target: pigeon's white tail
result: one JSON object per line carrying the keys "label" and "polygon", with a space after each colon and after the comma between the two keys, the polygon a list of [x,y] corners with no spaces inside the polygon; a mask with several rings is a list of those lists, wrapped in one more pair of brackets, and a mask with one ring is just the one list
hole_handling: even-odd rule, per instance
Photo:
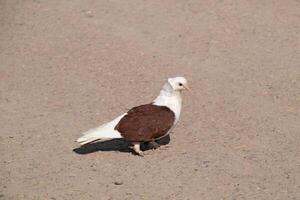
{"label": "pigeon's white tail", "polygon": [[83,136],[77,139],[76,141],[82,145],[90,143],[97,140],[107,140],[117,138],[122,138],[121,134],[116,130],[114,129],[120,120],[125,114],[122,115],[107,123],[103,125],[93,129],[89,130],[88,131],[83,133]]}

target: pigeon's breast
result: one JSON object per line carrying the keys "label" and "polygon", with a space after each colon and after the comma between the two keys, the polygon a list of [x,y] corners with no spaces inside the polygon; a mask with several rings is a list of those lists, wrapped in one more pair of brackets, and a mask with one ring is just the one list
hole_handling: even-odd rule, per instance
{"label": "pigeon's breast", "polygon": [[134,142],[143,141],[150,141],[163,136],[167,134],[170,129],[171,129],[175,122],[175,113],[171,109],[166,106],[162,106],[150,104],[147,104],[132,108],[119,122],[115,127],[115,130],[119,131],[122,137],[130,141],[136,141]]}

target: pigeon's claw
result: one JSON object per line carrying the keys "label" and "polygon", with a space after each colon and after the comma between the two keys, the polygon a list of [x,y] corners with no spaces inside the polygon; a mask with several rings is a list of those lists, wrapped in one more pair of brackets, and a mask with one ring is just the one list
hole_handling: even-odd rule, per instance
{"label": "pigeon's claw", "polygon": [[170,145],[160,145],[162,146],[158,149],[161,150],[166,150],[170,148]]}

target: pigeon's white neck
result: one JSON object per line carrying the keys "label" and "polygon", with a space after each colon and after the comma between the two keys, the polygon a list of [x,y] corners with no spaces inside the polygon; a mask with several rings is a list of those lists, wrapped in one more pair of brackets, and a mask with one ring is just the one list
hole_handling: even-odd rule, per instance
{"label": "pigeon's white neck", "polygon": [[154,101],[153,104],[155,105],[166,106],[172,110],[175,114],[175,123],[177,123],[179,119],[181,111],[182,103],[181,93],[182,92],[173,90],[173,89],[169,83],[166,83],[163,87],[158,96]]}

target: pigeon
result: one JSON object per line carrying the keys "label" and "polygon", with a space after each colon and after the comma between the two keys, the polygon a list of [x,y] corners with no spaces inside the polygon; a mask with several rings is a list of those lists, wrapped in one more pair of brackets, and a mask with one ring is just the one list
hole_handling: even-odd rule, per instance
{"label": "pigeon", "polygon": [[152,103],[150,103],[134,107],[127,112],[117,117],[111,121],[100,126],[83,133],[83,136],[75,140],[82,145],[84,145],[98,141],[105,141],[118,138],[123,138],[132,144],[132,150],[138,155],[143,156],[144,152],[140,148],[141,143],[148,143],[154,148],[159,147],[159,144],[155,141],[168,135],[172,129],[178,122],[181,113],[182,103],[182,99],[181,95],[182,91],[186,90],[190,91],[187,81],[184,77],[175,77],[173,78],[168,78],[166,83],[163,86],[159,94]]}

